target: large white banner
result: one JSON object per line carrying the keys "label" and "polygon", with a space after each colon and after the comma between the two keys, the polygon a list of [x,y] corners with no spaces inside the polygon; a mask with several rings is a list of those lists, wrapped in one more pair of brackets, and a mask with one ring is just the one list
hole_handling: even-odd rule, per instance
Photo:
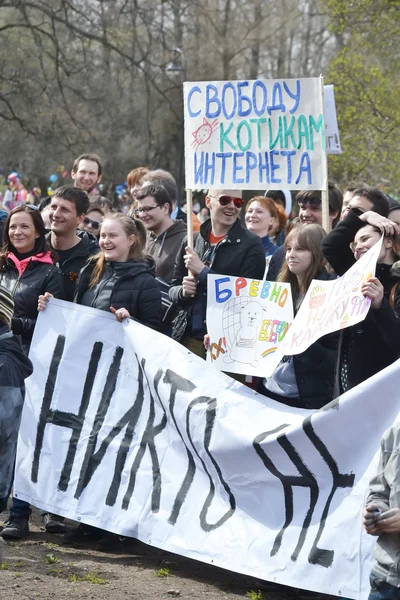
{"label": "large white banner", "polygon": [[207,331],[210,337],[210,344],[206,359],[223,371],[253,376],[263,376],[266,366],[280,346],[293,320],[293,305],[290,284],[228,276],[208,274],[207,279]]}
{"label": "large white banner", "polygon": [[318,78],[304,78],[306,79],[196,82],[184,82],[185,153],[186,187],[190,189],[206,187],[220,189],[302,189],[321,190],[326,189],[325,133],[322,102],[322,80]]}
{"label": "large white banner", "polygon": [[361,512],[371,468],[382,435],[399,413],[398,380],[400,367],[397,363],[317,413],[290,408],[259,395],[236,382],[173,341],[133,321],[120,324],[108,313],[52,299],[44,313],[39,316],[31,351],[35,372],[29,379],[18,448],[15,495],[43,509],[124,535],[133,536],[149,544],[237,572],[279,583],[357,599],[366,588],[374,539],[362,533]]}

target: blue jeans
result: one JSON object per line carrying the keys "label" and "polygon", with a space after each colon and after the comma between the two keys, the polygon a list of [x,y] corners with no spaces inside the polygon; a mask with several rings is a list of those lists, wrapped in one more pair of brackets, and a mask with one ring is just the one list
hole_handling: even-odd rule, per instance
{"label": "blue jeans", "polygon": [[371,591],[368,600],[400,600],[400,588],[395,587],[383,581],[378,579],[371,574],[370,579]]}
{"label": "blue jeans", "polygon": [[12,499],[12,504],[10,510],[10,518],[22,518],[29,519],[31,513],[31,509],[30,504],[24,501],[14,497]]}

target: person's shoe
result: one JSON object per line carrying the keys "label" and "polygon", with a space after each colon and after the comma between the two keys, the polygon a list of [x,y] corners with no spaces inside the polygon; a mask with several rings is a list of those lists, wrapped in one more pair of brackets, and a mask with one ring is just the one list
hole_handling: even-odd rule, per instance
{"label": "person's shoe", "polygon": [[68,529],[64,521],[64,517],[50,513],[45,513],[42,515],[42,519],[46,532],[54,534],[58,534],[65,533]]}
{"label": "person's shoe", "polygon": [[11,517],[6,522],[4,527],[0,534],[4,539],[21,539],[25,537],[29,534],[29,528],[28,519],[21,517]]}
{"label": "person's shoe", "polygon": [[88,543],[100,540],[104,535],[104,530],[82,523],[75,530],[68,534],[64,535],[64,541],[68,543]]}

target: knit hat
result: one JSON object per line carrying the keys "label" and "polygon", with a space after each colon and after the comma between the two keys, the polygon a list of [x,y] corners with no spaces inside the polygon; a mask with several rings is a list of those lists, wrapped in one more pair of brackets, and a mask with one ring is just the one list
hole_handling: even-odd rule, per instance
{"label": "knit hat", "polygon": [[1,321],[10,327],[14,311],[14,301],[12,296],[10,292],[4,287],[0,285],[0,321]]}

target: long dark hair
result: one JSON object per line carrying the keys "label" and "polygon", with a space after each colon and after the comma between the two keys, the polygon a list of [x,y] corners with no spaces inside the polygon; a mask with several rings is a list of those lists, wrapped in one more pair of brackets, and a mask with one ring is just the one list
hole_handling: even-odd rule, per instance
{"label": "long dark hair", "polygon": [[295,302],[301,291],[307,291],[312,280],[321,272],[325,265],[326,261],[322,253],[321,246],[322,239],[326,236],[326,232],[320,225],[314,224],[299,226],[293,229],[286,238],[284,246],[286,250],[295,240],[301,249],[309,250],[312,254],[312,260],[304,279],[304,290],[301,289],[296,275],[291,272],[285,259],[284,263],[277,279],[278,281],[290,283],[292,291],[293,302]]}
{"label": "long dark hair", "polygon": [[21,212],[26,212],[31,216],[34,226],[36,232],[39,236],[36,240],[34,247],[34,255],[44,255],[49,249],[49,245],[46,239],[46,231],[42,217],[39,210],[37,208],[33,208],[25,204],[23,204],[14,208],[9,214],[4,227],[3,234],[3,245],[0,254],[0,268],[4,265],[8,252],[12,251],[14,247],[13,246],[9,236],[9,232],[10,222],[13,216],[14,215]]}
{"label": "long dark hair", "polygon": [[[105,218],[105,220],[112,220],[120,222],[127,236],[136,235],[136,240],[132,245],[128,256],[128,260],[134,260],[145,261],[145,257],[143,252],[146,241],[146,230],[143,223],[139,220],[130,217],[121,213],[108,213]],[[89,286],[90,288],[98,284],[105,269],[105,263],[106,263],[104,254],[102,251],[92,258],[95,264]]]}

